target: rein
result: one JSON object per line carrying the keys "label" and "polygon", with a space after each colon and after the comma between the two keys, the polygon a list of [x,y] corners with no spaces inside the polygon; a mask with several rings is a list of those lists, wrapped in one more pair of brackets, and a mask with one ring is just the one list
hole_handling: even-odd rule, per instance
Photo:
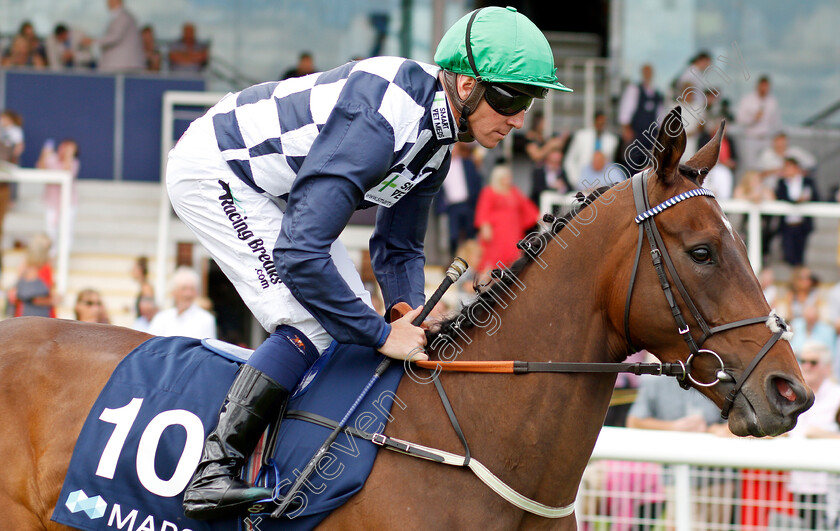
{"label": "rein", "polygon": [[[768,316],[748,318],[710,328],[692,300],[680,279],[663,239],[654,221],[654,217],[665,210],[693,197],[715,197],[712,191],[701,188],[696,188],[673,197],[653,207],[648,203],[647,184],[651,172],[647,171],[632,176],[632,185],[637,215],[634,220],[639,226],[639,236],[635,258],[627,294],[624,316],[625,337],[632,350],[638,351],[631,341],[629,325],[630,306],[645,235],[651,249],[650,253],[653,265],[680,335],[685,340],[690,352],[686,361],[679,360],[675,363],[597,363],[563,362],[485,361],[412,361],[416,366],[436,372],[458,372],[504,374],[549,373],[615,373],[626,372],[639,375],[643,374],[675,376],[683,388],[688,389],[691,383],[700,387],[711,387],[722,381],[736,383],[726,397],[721,413],[722,419],[727,419],[736,398],[746,380],[766,354],[779,339],[788,339],[790,335],[788,327],[782,318],[773,312]],[[765,324],[773,334],[737,379],[715,351],[701,348],[707,339],[717,333],[755,324]],[[715,357],[719,366],[712,382],[701,382],[691,375],[692,362],[703,354]],[[702,331],[699,340],[695,340],[677,302],[667,272],[688,309]]]}
{"label": "rein", "polygon": [[[551,507],[521,495],[503,482],[488,469],[471,456],[468,444],[439,378],[440,372],[459,372],[505,374],[550,373],[612,373],[627,372],[639,375],[644,374],[676,376],[684,389],[690,387],[689,382],[701,387],[710,387],[722,381],[735,382],[725,399],[721,415],[726,419],[742,386],[761,360],[779,339],[789,339],[790,333],[785,322],[772,311],[769,316],[749,318],[710,328],[691,299],[681,281],[654,220],[657,214],[690,198],[705,196],[715,198],[711,191],[701,188],[696,188],[673,197],[654,207],[650,206],[647,195],[647,181],[650,175],[649,171],[631,177],[637,215],[634,219],[639,226],[639,238],[625,305],[624,322],[626,341],[635,350],[630,337],[629,320],[630,306],[645,235],[651,248],[650,255],[664,294],[679,331],[691,352],[685,362],[679,360],[675,363],[594,363],[570,362],[480,361],[411,361],[415,366],[432,371],[432,379],[453,428],[464,448],[463,456],[389,437],[383,433],[365,433],[313,414],[299,411],[289,412],[289,416],[315,423],[337,430],[342,429],[350,435],[368,440],[386,449],[440,463],[469,468],[491,489],[510,503],[528,512],[547,518],[560,518],[574,514],[574,502],[561,507]],[[754,324],[766,324],[772,334],[737,380],[715,351],[700,348],[707,339],[716,333]],[[691,375],[692,362],[702,354],[712,355],[720,365],[712,382],[700,382]],[[678,304],[668,279],[668,272],[674,285],[702,332],[699,341],[695,340]]]}

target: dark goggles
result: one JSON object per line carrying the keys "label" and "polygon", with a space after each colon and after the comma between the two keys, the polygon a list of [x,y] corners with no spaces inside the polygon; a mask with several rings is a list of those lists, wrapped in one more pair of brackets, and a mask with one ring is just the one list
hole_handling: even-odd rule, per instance
{"label": "dark goggles", "polygon": [[[514,89],[508,85],[484,82],[484,86],[485,90],[484,97],[493,110],[502,115],[507,116],[512,116],[527,110],[532,106],[535,95],[527,94]],[[539,89],[547,91],[546,89]]]}

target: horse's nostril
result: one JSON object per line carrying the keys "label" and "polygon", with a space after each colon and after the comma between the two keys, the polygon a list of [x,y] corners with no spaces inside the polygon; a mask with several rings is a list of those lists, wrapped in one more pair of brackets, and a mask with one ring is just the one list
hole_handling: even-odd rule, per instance
{"label": "horse's nostril", "polygon": [[797,396],[795,392],[790,385],[785,379],[779,378],[775,378],[775,384],[776,388],[780,395],[786,399],[791,402],[796,402]]}

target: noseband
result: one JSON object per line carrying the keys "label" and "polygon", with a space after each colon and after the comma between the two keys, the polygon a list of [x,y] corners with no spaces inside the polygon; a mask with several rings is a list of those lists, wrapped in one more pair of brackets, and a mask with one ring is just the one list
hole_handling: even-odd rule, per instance
{"label": "noseband", "polygon": [[[768,316],[749,318],[710,328],[688,294],[675,268],[663,239],[653,219],[657,214],[689,198],[702,196],[715,197],[711,190],[696,188],[673,197],[654,207],[650,207],[647,191],[647,182],[651,171],[647,171],[636,175],[631,179],[637,215],[634,220],[639,226],[639,235],[636,254],[625,305],[624,323],[626,339],[634,350],[630,336],[629,321],[630,305],[645,233],[651,249],[650,253],[655,271],[677,326],[678,332],[686,342],[690,353],[684,364],[684,375],[678,379],[682,387],[689,388],[689,381],[697,386],[710,387],[722,381],[736,382],[731,391],[727,394],[721,415],[726,420],[737,395],[748,377],[774,344],[788,332],[787,323],[773,312]],[[754,324],[765,324],[774,332],[737,380],[730,369],[726,368],[722,358],[712,350],[701,348],[704,342],[716,333]],[[712,382],[697,381],[691,374],[692,362],[703,354],[713,356],[719,365]],[[666,273],[666,268],[676,289],[702,332],[699,341],[695,340],[676,300]]]}

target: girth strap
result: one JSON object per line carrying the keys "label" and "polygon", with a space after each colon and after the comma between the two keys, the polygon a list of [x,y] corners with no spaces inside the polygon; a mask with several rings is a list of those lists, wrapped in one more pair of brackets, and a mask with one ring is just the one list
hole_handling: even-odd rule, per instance
{"label": "girth strap", "polygon": [[[574,503],[560,507],[554,507],[546,505],[524,496],[516,491],[496,476],[484,465],[475,459],[390,437],[381,433],[369,433],[347,426],[343,430],[350,435],[370,441],[386,449],[412,456],[430,460],[438,463],[469,468],[486,485],[497,494],[513,505],[533,514],[548,518],[562,518],[574,513]],[[298,410],[288,411],[285,417],[310,422],[334,430],[338,425],[337,421],[312,413]]]}
{"label": "girth strap", "polygon": [[[355,428],[351,426],[345,426],[343,431],[351,436],[372,442],[387,449],[442,463],[443,459],[438,455],[427,452],[422,449],[400,440],[389,437],[381,433],[369,433]],[[339,423],[326,417],[310,412],[299,410],[292,410],[287,412],[285,418],[305,421],[333,430],[339,425]]]}

